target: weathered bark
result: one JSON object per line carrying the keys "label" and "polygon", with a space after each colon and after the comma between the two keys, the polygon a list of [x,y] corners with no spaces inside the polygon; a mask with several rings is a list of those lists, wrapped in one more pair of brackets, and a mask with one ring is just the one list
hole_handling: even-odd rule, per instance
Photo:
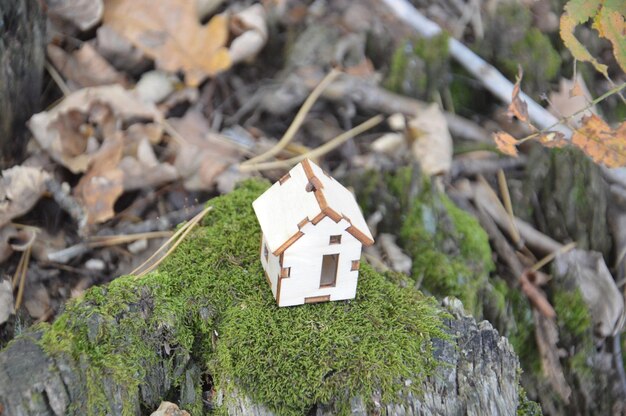
{"label": "weathered bark", "polygon": [[25,145],[25,123],[37,108],[40,98],[44,61],[45,29],[45,18],[39,1],[25,0],[1,0],[0,5],[0,168],[4,169],[21,158]]}
{"label": "weathered bark", "polygon": [[[459,301],[444,300],[444,304],[453,316],[445,324],[456,339],[452,342],[436,341],[436,356],[443,364],[438,371],[424,382],[422,397],[406,396],[396,403],[378,405],[382,414],[424,415],[437,414],[456,415],[515,414],[519,401],[518,359],[508,341],[499,335],[487,321],[477,323],[472,317],[465,315]],[[21,336],[0,353],[0,408],[5,415],[62,415],[70,413],[86,413],[89,409],[86,400],[86,375],[88,363],[72,357],[53,358],[47,355],[37,343],[41,332],[32,332]],[[157,403],[171,388],[169,375],[159,366],[148,369],[148,375],[140,386],[142,403]],[[264,406],[256,404],[243,394],[235,393],[225,402],[229,415],[273,415]],[[127,397],[127,386],[111,384],[102,387],[114,414],[121,414],[123,410],[139,414],[142,408],[138,400],[129,408],[128,402],[123,406],[123,397]],[[203,365],[190,356],[176,367],[191,380],[200,379]],[[351,401],[352,415],[369,415],[364,399],[356,398]],[[176,398],[181,404],[193,402],[194,389],[183,386]],[[316,408],[316,415],[330,415],[333,411],[322,404]],[[217,403],[223,401],[218,393]]]}

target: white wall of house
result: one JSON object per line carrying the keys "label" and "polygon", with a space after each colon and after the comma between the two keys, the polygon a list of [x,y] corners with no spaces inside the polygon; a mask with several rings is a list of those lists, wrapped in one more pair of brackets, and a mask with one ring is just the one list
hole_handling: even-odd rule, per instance
{"label": "white wall of house", "polygon": [[[356,294],[358,275],[358,270],[352,271],[352,262],[360,260],[362,245],[356,238],[346,231],[350,225],[344,218],[337,223],[326,217],[315,225],[309,222],[300,229],[305,234],[289,247],[283,254],[283,267],[290,267],[290,277],[282,279],[280,289],[279,306],[291,306],[305,303],[305,298],[330,295],[330,301],[354,298]],[[339,254],[335,287],[320,287],[320,281],[323,255],[335,254]],[[341,242],[337,244],[329,244],[330,235],[341,235]],[[280,272],[280,265],[276,273],[272,271],[272,263],[270,259],[269,270],[277,276]]]}

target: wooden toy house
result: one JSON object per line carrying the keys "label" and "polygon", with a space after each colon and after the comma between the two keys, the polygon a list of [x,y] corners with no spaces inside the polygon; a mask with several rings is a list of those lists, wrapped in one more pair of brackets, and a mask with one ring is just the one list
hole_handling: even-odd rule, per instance
{"label": "wooden toy house", "polygon": [[352,299],[356,294],[360,258],[363,245],[370,246],[374,241],[358,205],[351,192],[309,160],[305,159],[297,165],[252,203],[262,230],[261,260],[268,282],[279,306],[289,306],[319,302]]}

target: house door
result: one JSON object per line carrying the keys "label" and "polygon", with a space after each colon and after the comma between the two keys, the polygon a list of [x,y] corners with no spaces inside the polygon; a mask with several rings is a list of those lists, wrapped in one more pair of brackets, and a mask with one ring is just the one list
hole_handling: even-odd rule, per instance
{"label": "house door", "polygon": [[320,283],[320,287],[334,287],[336,283],[338,264],[339,254],[333,254],[329,255],[323,255]]}

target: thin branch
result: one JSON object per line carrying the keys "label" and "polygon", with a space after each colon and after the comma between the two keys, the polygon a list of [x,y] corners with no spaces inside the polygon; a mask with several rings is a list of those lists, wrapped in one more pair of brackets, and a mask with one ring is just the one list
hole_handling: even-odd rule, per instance
{"label": "thin branch", "polygon": [[331,151],[349,139],[370,129],[383,121],[384,117],[381,115],[377,115],[350,130],[339,135],[323,145],[303,154],[293,157],[289,159],[250,165],[239,165],[242,172],[267,170],[274,169],[286,169],[291,167],[301,161],[307,158],[317,158]]}
{"label": "thin branch", "polygon": [[[481,82],[486,89],[507,104],[511,102],[513,84],[494,67],[478,56],[472,51],[456,39],[450,37],[448,44],[451,56],[456,60],[477,79]],[[424,37],[432,37],[442,32],[441,27],[424,16],[406,0],[383,0],[386,5],[402,20]],[[558,119],[521,91],[520,96],[528,105],[528,112],[531,120],[542,129],[552,128],[568,136],[572,133],[569,128],[561,124]]]}
{"label": "thin branch", "polygon": [[278,154],[293,138],[304,121],[306,116],[314,104],[322,93],[341,72],[333,68],[311,93],[305,101],[296,115],[288,129],[278,143],[264,153],[252,158],[247,161],[242,163],[242,166],[251,165],[268,159]]}

